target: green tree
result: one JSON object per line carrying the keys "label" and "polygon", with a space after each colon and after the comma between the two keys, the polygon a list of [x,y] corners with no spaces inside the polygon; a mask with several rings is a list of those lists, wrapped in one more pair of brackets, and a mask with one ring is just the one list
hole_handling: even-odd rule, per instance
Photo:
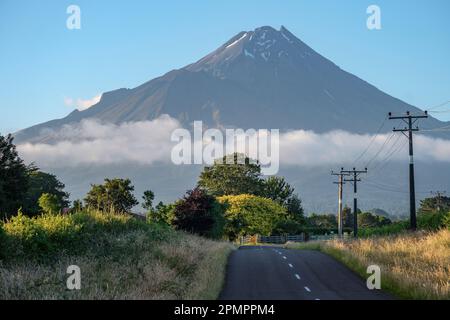
{"label": "green tree", "polygon": [[59,208],[65,208],[69,207],[69,193],[64,191],[65,185],[57,179],[55,175],[47,173],[40,171],[36,168],[32,169],[34,170],[29,170],[28,174],[29,180],[29,187],[26,193],[26,197],[24,203],[24,210],[25,214],[30,216],[37,215],[40,211],[40,209],[38,201],[41,196],[46,193],[54,195],[57,199]]}
{"label": "green tree", "polygon": [[263,184],[264,189],[263,196],[277,202],[282,205],[286,206],[289,199],[293,196],[294,188],[292,187],[286,182],[284,177],[271,176],[265,180]]}
{"label": "green tree", "polygon": [[289,197],[284,207],[286,208],[288,215],[289,219],[299,223],[304,224],[305,222],[304,209],[303,211],[302,203],[298,195],[294,194],[293,195]]}
{"label": "green tree", "polygon": [[263,191],[263,181],[261,178],[261,170],[260,165],[242,154],[236,153],[226,156],[221,159],[217,159],[212,166],[206,166],[200,176],[198,186],[205,189],[211,194],[215,196],[230,195],[249,194],[260,195]]}
{"label": "green tree", "polygon": [[133,195],[134,187],[129,179],[105,179],[104,184],[98,185],[93,184],[84,201],[87,206],[102,211],[112,211],[118,213],[125,213],[130,211],[132,207],[139,203]]}
{"label": "green tree", "polygon": [[312,215],[307,218],[307,222],[309,226],[309,227],[323,229],[333,230],[337,228],[337,220],[335,215],[331,214],[323,214],[321,215],[313,213]]}
{"label": "green tree", "polygon": [[142,205],[143,208],[150,212],[151,211],[153,210],[153,201],[155,196],[153,191],[149,190],[146,191],[145,190],[142,199],[143,197],[144,202]]}
{"label": "green tree", "polygon": [[43,193],[38,200],[38,203],[43,212],[47,214],[56,214],[60,213],[61,209],[60,202],[57,196],[52,194],[47,193]]}
{"label": "green tree", "polygon": [[357,218],[358,222],[358,227],[363,228],[381,227],[392,223],[390,219],[382,216],[375,215],[369,212],[362,212],[364,213],[359,213]]}
{"label": "green tree", "polygon": [[450,211],[450,197],[442,196],[436,196],[434,197],[426,198],[420,201],[420,206],[419,210],[418,210],[420,214],[432,213],[438,211]]}
{"label": "green tree", "polygon": [[8,217],[17,213],[18,209],[22,206],[25,199],[29,183],[28,171],[30,167],[26,166],[23,161],[19,156],[16,147],[13,143],[13,138],[10,134],[5,137],[5,136],[0,135],[0,216]]}
{"label": "green tree", "polygon": [[269,235],[273,233],[278,223],[287,219],[287,214],[286,209],[276,202],[270,199],[247,194],[240,194],[242,195],[230,196],[223,196],[218,198],[218,201],[226,206],[225,216],[226,222],[225,229],[225,233],[231,241],[242,235],[253,235],[258,234],[265,235]]}
{"label": "green tree", "polygon": [[157,223],[161,223],[169,225],[171,225],[174,219],[174,211],[176,204],[170,203],[172,204],[164,204],[164,203],[160,201],[153,210],[152,210],[147,213],[147,220],[150,222]]}
{"label": "green tree", "polygon": [[343,209],[342,216],[343,214],[343,226],[349,228],[353,228],[354,224],[354,216],[353,212],[351,208],[347,206],[346,205]]}
{"label": "green tree", "polygon": [[83,209],[83,204],[82,200],[78,199],[74,201],[73,202],[73,206],[72,208],[74,212],[81,212]]}

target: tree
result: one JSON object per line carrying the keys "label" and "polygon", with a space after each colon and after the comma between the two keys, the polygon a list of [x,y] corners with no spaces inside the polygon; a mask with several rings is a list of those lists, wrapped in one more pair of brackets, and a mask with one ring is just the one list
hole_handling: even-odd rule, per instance
{"label": "tree", "polygon": [[242,195],[230,196],[223,196],[218,198],[218,201],[226,206],[225,216],[226,222],[225,229],[225,233],[231,241],[242,235],[253,235],[258,234],[265,235],[269,235],[273,233],[278,223],[287,219],[287,214],[286,209],[276,202],[270,199],[247,194],[240,194]]}
{"label": "tree", "polygon": [[47,214],[56,214],[60,212],[61,210],[60,202],[57,196],[52,194],[47,193],[43,193],[40,197],[39,196],[38,203],[43,212]]}
{"label": "tree", "polygon": [[263,196],[277,202],[282,205],[286,206],[289,199],[293,196],[294,188],[289,185],[283,177],[272,176],[263,182],[264,189]]}
{"label": "tree", "polygon": [[133,195],[134,187],[129,179],[105,179],[103,185],[97,185],[93,184],[84,201],[85,201],[86,206],[102,211],[112,211],[118,213],[125,213],[130,211],[132,207],[139,203]]}
{"label": "tree", "polygon": [[273,232],[274,234],[283,235],[287,234],[288,235],[297,235],[303,232],[304,226],[302,223],[292,220],[280,220],[276,225]]}
{"label": "tree", "polygon": [[83,209],[83,204],[82,200],[78,199],[74,201],[73,202],[73,211],[76,212],[81,212]]}
{"label": "tree", "polygon": [[176,204],[167,204],[167,205],[160,201],[153,210],[149,211],[147,214],[147,219],[149,222],[158,223],[162,223],[164,224],[171,225],[174,219],[174,211]]}
{"label": "tree", "polygon": [[375,215],[369,212],[362,212],[364,213],[359,213],[357,218],[358,220],[358,226],[361,228],[366,228],[379,227],[390,224],[392,223],[390,219],[382,216]]}
{"label": "tree", "polygon": [[337,220],[335,215],[331,214],[326,214],[320,215],[313,213],[312,215],[308,217],[307,222],[310,227],[324,229],[333,230],[337,228]]}
{"label": "tree", "polygon": [[0,135],[0,215],[9,216],[17,213],[18,209],[22,206],[25,198],[29,182],[28,171],[31,167],[26,166],[23,161],[18,155],[16,147],[13,143],[13,138],[11,134],[5,136]]}
{"label": "tree", "polygon": [[343,214],[343,226],[349,228],[353,228],[354,226],[354,215],[351,208],[347,206],[346,205],[343,209],[342,216]]}
{"label": "tree", "polygon": [[172,224],[177,229],[213,238],[217,238],[222,235],[223,223],[223,207],[216,201],[215,197],[211,196],[204,190],[198,188],[188,191],[184,197],[176,203],[174,210],[174,217]]}
{"label": "tree", "polygon": [[288,218],[301,223],[304,222],[304,212],[301,203],[301,201],[297,194],[294,194],[295,189],[288,183],[286,182],[284,177],[271,176],[263,182],[263,196],[277,202],[285,208],[286,208],[288,214]]}
{"label": "tree", "polygon": [[263,181],[261,178],[261,166],[242,154],[235,153],[231,155],[225,156],[221,159],[216,160],[212,166],[205,167],[199,178],[198,186],[203,188],[211,194],[215,196],[230,195],[249,194],[260,195],[263,190]]}
{"label": "tree", "polygon": [[148,191],[144,191],[143,197],[144,202],[142,205],[143,208],[150,212],[151,211],[153,210],[153,206],[154,194],[155,193],[150,190],[146,190]]}
{"label": "tree", "polygon": [[431,197],[420,201],[420,203],[419,214],[423,214],[430,213],[437,211],[450,211],[450,197],[442,196],[438,195],[440,196]]}
{"label": "tree", "polygon": [[302,203],[298,195],[294,194],[292,196],[288,198],[287,202],[285,205],[285,207],[287,211],[289,219],[299,223],[305,223],[304,211],[302,205]]}
{"label": "tree", "polygon": [[69,207],[69,193],[64,191],[65,185],[57,179],[55,175],[47,173],[40,171],[36,168],[28,171],[29,182],[29,186],[24,203],[23,207],[26,214],[30,216],[37,215],[40,211],[40,207],[38,201],[42,195],[46,193],[54,195],[57,199],[59,208],[64,208]]}

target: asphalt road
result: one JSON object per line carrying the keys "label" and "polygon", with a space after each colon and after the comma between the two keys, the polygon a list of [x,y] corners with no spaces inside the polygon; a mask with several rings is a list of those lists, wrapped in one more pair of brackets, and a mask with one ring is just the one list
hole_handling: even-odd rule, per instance
{"label": "asphalt road", "polygon": [[318,251],[300,250],[292,250],[275,247],[253,246],[247,246],[233,252],[229,259],[225,286],[219,299],[228,300],[359,300],[369,300],[392,299],[389,295],[379,290],[369,290],[366,286],[366,282],[342,264],[331,257]]}

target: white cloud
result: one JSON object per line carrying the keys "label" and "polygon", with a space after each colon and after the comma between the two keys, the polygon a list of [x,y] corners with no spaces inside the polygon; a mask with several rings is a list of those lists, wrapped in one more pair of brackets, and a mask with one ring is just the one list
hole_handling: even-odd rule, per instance
{"label": "white cloud", "polygon": [[27,143],[19,145],[18,149],[22,157],[28,162],[34,161],[37,165],[45,167],[68,167],[89,164],[103,165],[107,164],[128,163],[152,164],[159,161],[170,161],[170,152],[172,145],[170,141],[170,136],[173,130],[180,126],[176,120],[167,116],[163,116],[155,120],[129,123],[118,125],[101,123],[95,120],[85,120],[75,125],[67,125],[57,131],[45,131],[45,134],[60,141],[54,144],[40,143],[35,144]]}
{"label": "white cloud", "polygon": [[78,109],[80,111],[85,110],[96,104],[100,101],[101,97],[101,93],[89,99],[83,99],[79,98],[75,99],[74,98],[66,97],[64,99],[64,104],[69,107],[74,107]]}
{"label": "white cloud", "polygon": [[[28,162],[34,161],[38,165],[44,167],[63,167],[87,164],[99,165],[125,163],[134,163],[151,165],[157,162],[171,163],[171,151],[175,143],[170,140],[172,132],[181,126],[178,121],[168,116],[163,116],[155,120],[138,122],[126,123],[119,125],[100,123],[94,120],[85,120],[75,125],[67,125],[57,131],[48,131],[42,132],[58,143],[52,144],[43,143],[33,144],[28,143],[17,146],[21,156]],[[355,134],[343,131],[336,131],[320,134],[311,131],[298,130],[280,134],[279,148],[281,165],[308,166],[327,166],[331,167],[352,165],[355,159],[371,144],[372,145],[356,165],[361,168],[378,153],[377,157],[369,164],[373,166],[386,161],[408,161],[407,139],[400,134],[388,139],[391,134],[379,135],[375,138],[371,135],[365,135]],[[450,162],[450,140],[436,139],[416,134],[414,143],[416,158],[425,161],[439,161]]]}

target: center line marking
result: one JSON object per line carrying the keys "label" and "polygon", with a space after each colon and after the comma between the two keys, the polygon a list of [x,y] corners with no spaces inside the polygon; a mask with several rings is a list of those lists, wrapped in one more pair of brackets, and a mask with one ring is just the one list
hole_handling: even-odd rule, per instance
{"label": "center line marking", "polygon": [[297,274],[295,274],[295,277],[299,280],[302,278]]}
{"label": "center line marking", "polygon": [[304,287],[306,291],[311,292],[311,290],[306,286]]}
{"label": "center line marking", "polygon": [[289,263],[290,264],[288,264],[290,268],[293,268],[293,265]]}

